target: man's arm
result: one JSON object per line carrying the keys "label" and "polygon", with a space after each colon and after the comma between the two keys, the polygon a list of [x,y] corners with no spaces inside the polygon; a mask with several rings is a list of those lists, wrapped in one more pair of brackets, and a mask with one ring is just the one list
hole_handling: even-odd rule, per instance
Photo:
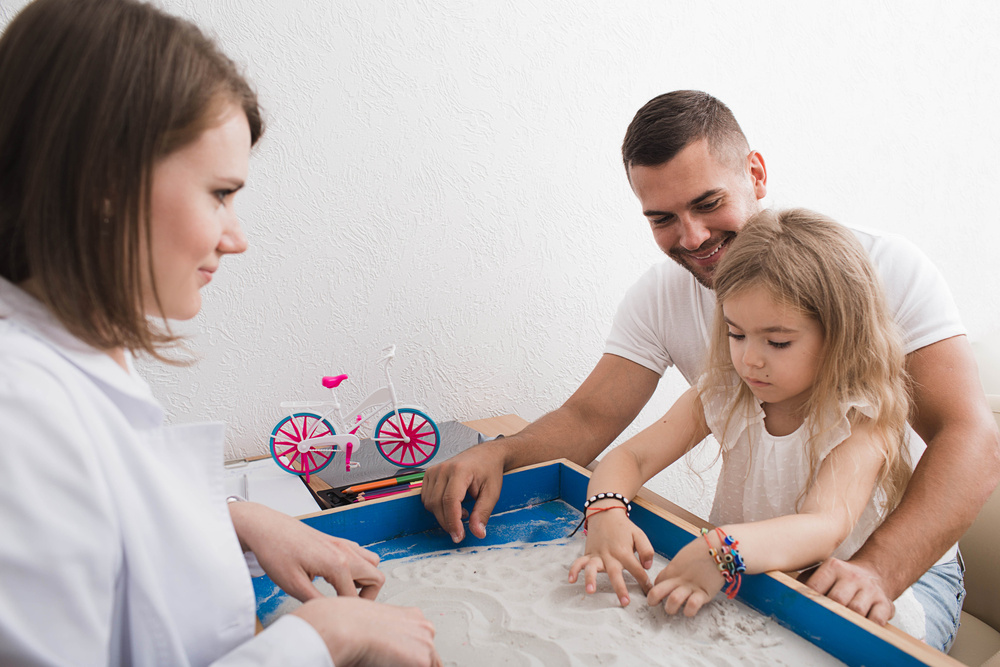
{"label": "man's arm", "polygon": [[848,562],[826,561],[808,581],[811,587],[879,623],[885,623],[892,615],[892,601],[921,576],[967,530],[1000,479],[1000,436],[982,390],[971,348],[965,336],[956,336],[917,350],[909,355],[906,363],[912,380],[915,411],[910,423],[928,445],[898,507]]}
{"label": "man's arm", "polygon": [[515,435],[475,446],[428,470],[422,488],[422,497],[425,507],[434,513],[439,522],[457,543],[464,537],[461,503],[467,493],[477,500],[469,518],[470,529],[477,537],[484,538],[486,524],[500,493],[503,471],[557,458],[566,458],[582,465],[590,463],[629,425],[652,395],[659,380],[659,374],[616,355],[605,354],[574,394],[558,409],[545,415]]}

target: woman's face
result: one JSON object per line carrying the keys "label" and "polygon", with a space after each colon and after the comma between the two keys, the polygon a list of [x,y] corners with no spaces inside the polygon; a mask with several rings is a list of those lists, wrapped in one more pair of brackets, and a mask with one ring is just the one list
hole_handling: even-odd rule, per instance
{"label": "woman's face", "polygon": [[156,307],[152,286],[147,284],[148,265],[144,262],[142,269],[144,278],[143,296],[147,314],[178,320],[192,319],[201,309],[200,289],[209,283],[224,254],[244,252],[248,245],[235,214],[233,199],[246,180],[251,146],[249,125],[243,110],[231,104],[223,114],[219,124],[205,131],[193,142],[159,160],[153,167],[150,229],[153,260],[153,276],[161,307]]}

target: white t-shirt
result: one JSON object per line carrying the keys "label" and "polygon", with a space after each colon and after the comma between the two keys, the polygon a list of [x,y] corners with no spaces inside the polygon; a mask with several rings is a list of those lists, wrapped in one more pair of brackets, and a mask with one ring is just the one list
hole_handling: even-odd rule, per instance
{"label": "white t-shirt", "polygon": [[69,334],[38,301],[0,277],[0,665],[94,665],[333,665],[319,633],[300,618],[287,616],[254,637],[254,595],[247,566],[230,518],[223,491],[223,428],[221,424],[165,426],[163,412],[143,380]]}
{"label": "white t-shirt", "polygon": [[[667,259],[651,268],[629,289],[619,307],[604,352],[625,358],[662,375],[668,367],[675,366],[691,385],[701,375],[705,355],[710,342],[715,303],[715,293],[698,283],[691,273],[672,260]],[[966,333],[951,294],[940,272],[918,248],[900,236],[853,228],[854,233],[869,255],[883,285],[889,310],[902,330],[905,353],[909,353],[936,342]]]}

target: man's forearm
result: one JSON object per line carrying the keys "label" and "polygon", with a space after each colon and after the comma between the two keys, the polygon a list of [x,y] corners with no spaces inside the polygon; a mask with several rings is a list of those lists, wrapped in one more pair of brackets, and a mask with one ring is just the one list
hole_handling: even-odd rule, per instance
{"label": "man's forearm", "polygon": [[541,417],[514,436],[486,444],[503,448],[504,471],[557,458],[565,458],[584,466],[593,461],[636,417],[652,395],[659,380],[659,375],[635,363],[610,354],[605,354],[585,381],[561,407]]}
{"label": "man's forearm", "polygon": [[566,458],[584,467],[595,459],[614,439],[623,429],[615,430],[614,426],[595,424],[581,415],[572,407],[564,406],[543,416],[514,435],[485,444],[489,446],[502,448],[504,460],[504,471],[558,458]]}
{"label": "man's forearm", "polygon": [[893,600],[928,570],[950,546],[956,543],[972,523],[1000,479],[1000,449],[995,423],[982,421],[974,428],[944,433],[928,443],[928,447],[915,471],[900,505],[871,536],[850,561],[871,567],[882,577],[887,594]]}

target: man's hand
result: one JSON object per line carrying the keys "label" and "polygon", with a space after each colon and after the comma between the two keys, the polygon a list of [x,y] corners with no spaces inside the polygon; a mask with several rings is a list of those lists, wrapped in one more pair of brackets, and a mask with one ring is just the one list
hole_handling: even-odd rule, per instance
{"label": "man's hand", "polygon": [[376,568],[380,560],[377,555],[364,549],[354,542],[324,534],[291,517],[260,504],[248,502],[238,502],[229,504],[230,514],[243,549],[253,551],[261,567],[282,590],[303,602],[323,596],[312,583],[313,578],[320,576],[334,586],[339,596],[359,596],[374,600],[385,581],[384,574]]}
{"label": "man's hand", "polygon": [[893,617],[895,610],[893,602],[885,592],[883,579],[874,571],[860,563],[843,561],[836,558],[830,558],[822,563],[809,577],[805,582],[809,587],[880,625],[884,625]]}
{"label": "man's hand", "polygon": [[315,628],[327,646],[336,667],[348,667],[356,665],[377,665],[415,667],[438,667],[442,663],[434,646],[434,628],[419,609],[399,607],[355,598],[330,597],[311,601],[291,613],[302,618]]}
{"label": "man's hand", "polygon": [[462,522],[464,511],[461,505],[467,494],[475,499],[474,507],[468,517],[470,531],[480,539],[485,537],[487,523],[500,494],[504,470],[504,458],[502,450],[491,441],[468,449],[442,463],[427,469],[422,486],[421,495],[425,508],[433,513],[439,523],[449,534],[455,543],[461,542],[465,535]]}

